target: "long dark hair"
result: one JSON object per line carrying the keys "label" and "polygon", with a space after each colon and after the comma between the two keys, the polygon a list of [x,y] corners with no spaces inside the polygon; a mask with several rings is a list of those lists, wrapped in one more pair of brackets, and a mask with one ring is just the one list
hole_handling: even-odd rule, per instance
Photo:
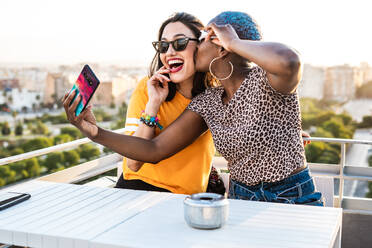
{"label": "long dark hair", "polygon": [[[199,20],[194,16],[190,14],[183,12],[177,12],[163,22],[159,30],[158,36],[158,40],[162,40],[161,39],[164,29],[169,23],[180,22],[186,26],[192,31],[196,38],[200,38],[200,32],[204,27],[200,20]],[[205,90],[204,82],[206,77],[206,73],[200,72],[196,72],[194,76],[192,92],[192,97],[194,97]],[[160,69],[163,65],[160,59],[160,55],[157,51],[151,63],[149,70],[149,77],[153,76],[156,71]],[[174,97],[176,93],[176,84],[170,81],[169,86],[169,92],[167,97],[165,101],[171,101]],[[194,64],[195,62],[195,55],[194,57]]]}

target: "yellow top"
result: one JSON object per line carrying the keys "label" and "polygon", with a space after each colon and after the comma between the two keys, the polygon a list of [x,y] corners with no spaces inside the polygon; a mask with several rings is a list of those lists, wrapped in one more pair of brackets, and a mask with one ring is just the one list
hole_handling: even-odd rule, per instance
{"label": "yellow top", "polygon": [[[127,167],[126,158],[123,161],[123,173],[124,179],[139,179],[152,185],[166,189],[174,193],[185,194],[189,194],[205,192],[207,188],[212,159],[215,152],[212,136],[209,129],[190,145],[181,151],[171,157],[156,164],[145,163],[138,172],[133,172]],[[128,108],[125,128],[127,135],[133,135],[138,128],[139,124],[139,119],[148,101],[147,84],[147,77],[140,81],[137,87],[132,94]],[[177,92],[172,100],[167,102],[163,102],[159,109],[158,116],[160,119],[159,123],[163,126],[163,130],[173,122],[185,109],[191,100],[186,98]],[[155,133],[157,136],[161,131],[157,127]]]}

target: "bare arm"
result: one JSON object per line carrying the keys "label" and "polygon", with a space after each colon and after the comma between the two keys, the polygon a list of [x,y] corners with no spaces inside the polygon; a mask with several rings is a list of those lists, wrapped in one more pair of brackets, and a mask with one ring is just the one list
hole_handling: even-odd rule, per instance
{"label": "bare arm", "polygon": [[147,140],[142,138],[119,134],[100,128],[99,127],[96,136],[90,137],[93,141],[105,146],[118,153],[126,157],[142,162],[157,163],[175,154],[194,142],[201,134],[205,132],[208,128],[201,116],[194,112],[186,109],[178,118],[159,135],[152,140]]}
{"label": "bare arm", "polygon": [[226,49],[227,51],[235,53],[243,57],[256,64],[266,71],[269,82],[274,89],[284,94],[288,94],[294,92],[300,82],[302,70],[301,60],[298,53],[294,50],[283,44],[274,42],[255,41],[249,40],[242,40],[240,39],[231,25],[226,25],[220,26],[213,23],[207,27],[210,31],[207,40],[215,34],[218,39],[212,39],[212,42]]}
{"label": "bare arm", "polygon": [[[75,110],[78,104],[81,100],[81,96],[76,90],[70,93],[66,93],[63,99],[63,105],[66,111],[67,119],[85,135],[93,141],[103,145],[124,156],[131,159],[143,162],[156,163],[175,154],[194,142],[199,136],[205,132],[208,128],[202,117],[198,114],[190,110],[186,110],[169,126],[159,135],[152,140],[148,140],[137,137],[115,133],[101,128],[97,126],[95,117],[92,111],[92,106],[88,106],[84,111],[77,116],[75,114]],[[73,98],[78,93],[76,100],[72,102]]]}
{"label": "bare arm", "polygon": [[283,94],[293,93],[299,84],[301,77],[301,64],[299,56],[296,51],[282,44],[273,42],[242,40],[234,40],[231,44],[231,48],[233,52],[255,63],[267,72],[267,77],[272,87]]}

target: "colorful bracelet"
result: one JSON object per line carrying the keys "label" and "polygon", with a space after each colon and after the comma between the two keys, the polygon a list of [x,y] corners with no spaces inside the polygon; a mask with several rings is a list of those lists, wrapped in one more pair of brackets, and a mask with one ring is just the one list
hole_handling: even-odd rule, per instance
{"label": "colorful bracelet", "polygon": [[159,124],[159,119],[156,115],[156,117],[151,117],[153,116],[148,115],[143,111],[142,111],[140,119],[141,122],[150,127],[156,127],[156,126],[160,128],[158,129],[162,130],[163,127]]}

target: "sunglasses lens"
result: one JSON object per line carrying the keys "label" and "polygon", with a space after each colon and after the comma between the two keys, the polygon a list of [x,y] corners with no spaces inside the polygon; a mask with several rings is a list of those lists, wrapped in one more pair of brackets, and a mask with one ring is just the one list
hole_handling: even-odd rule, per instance
{"label": "sunglasses lens", "polygon": [[163,53],[167,52],[167,51],[169,47],[169,43],[167,42],[161,41],[160,43],[159,41],[158,50],[157,48],[158,52]]}
{"label": "sunglasses lens", "polygon": [[180,39],[178,39],[174,41],[173,46],[174,44],[174,49],[177,51],[182,51],[186,49],[188,43],[188,39],[184,38]]}

